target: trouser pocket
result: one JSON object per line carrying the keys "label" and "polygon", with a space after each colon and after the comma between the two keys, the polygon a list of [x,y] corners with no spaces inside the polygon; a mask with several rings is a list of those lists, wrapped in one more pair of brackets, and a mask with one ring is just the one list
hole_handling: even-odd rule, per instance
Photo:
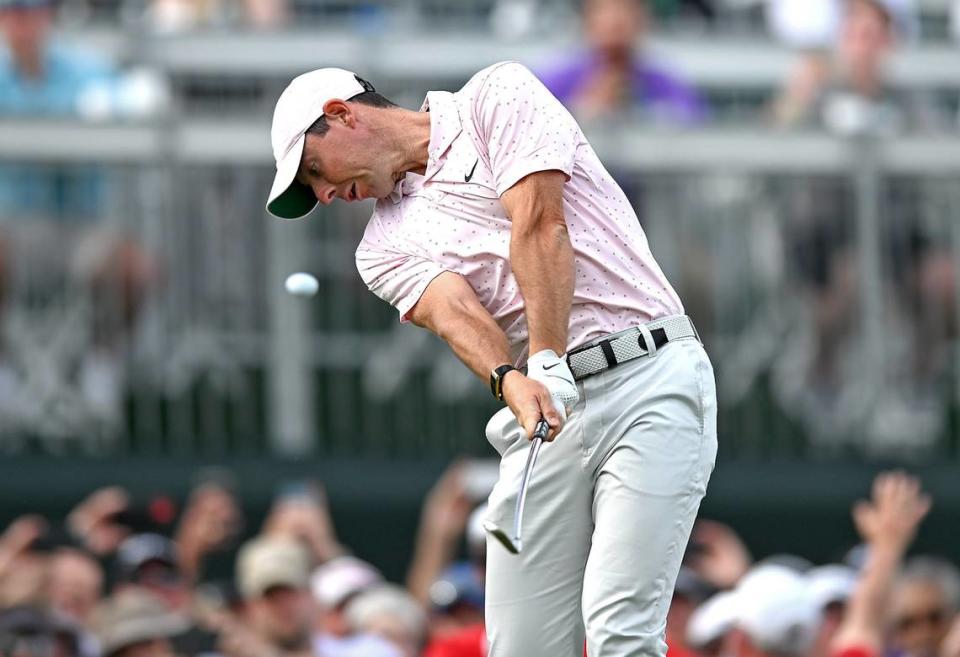
{"label": "trouser pocket", "polygon": [[498,453],[502,457],[510,446],[523,437],[523,431],[509,407],[505,407],[491,417],[486,426],[485,433],[487,441]]}

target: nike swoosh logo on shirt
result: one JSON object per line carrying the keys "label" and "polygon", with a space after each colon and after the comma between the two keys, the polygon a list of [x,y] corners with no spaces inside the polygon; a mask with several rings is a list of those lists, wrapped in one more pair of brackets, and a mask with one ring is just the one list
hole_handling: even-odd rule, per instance
{"label": "nike swoosh logo on shirt", "polygon": [[469,173],[469,174],[465,175],[464,180],[464,181],[468,183],[470,182],[472,178],[479,160],[477,159]]}
{"label": "nike swoosh logo on shirt", "polygon": [[552,368],[557,366],[558,365],[562,363],[558,362],[557,362],[550,365],[543,365],[543,369],[546,370],[552,369]]}

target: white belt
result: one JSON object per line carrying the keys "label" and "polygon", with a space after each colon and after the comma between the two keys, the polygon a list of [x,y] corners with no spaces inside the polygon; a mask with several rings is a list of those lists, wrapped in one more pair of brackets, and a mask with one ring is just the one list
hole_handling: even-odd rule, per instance
{"label": "white belt", "polygon": [[648,354],[654,354],[656,350],[669,342],[685,339],[700,339],[691,319],[685,315],[673,315],[594,340],[569,352],[566,359],[576,381]]}

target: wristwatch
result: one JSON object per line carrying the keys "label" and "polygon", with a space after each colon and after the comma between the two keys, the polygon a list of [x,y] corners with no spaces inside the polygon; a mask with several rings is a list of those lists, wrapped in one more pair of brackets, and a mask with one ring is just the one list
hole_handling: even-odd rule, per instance
{"label": "wristwatch", "polygon": [[505,374],[516,369],[513,365],[505,364],[493,369],[490,376],[490,388],[492,393],[497,400],[503,401],[502,384],[503,378]]}

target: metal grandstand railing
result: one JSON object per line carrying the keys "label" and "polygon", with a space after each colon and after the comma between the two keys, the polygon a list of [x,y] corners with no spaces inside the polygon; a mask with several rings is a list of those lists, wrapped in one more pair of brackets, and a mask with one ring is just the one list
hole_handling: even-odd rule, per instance
{"label": "metal grandstand railing", "polygon": [[[262,122],[220,121],[117,125],[6,121],[0,125],[0,182],[11,167],[57,191],[58,205],[23,211],[4,199],[0,380],[0,450],[206,456],[261,453],[394,456],[486,451],[481,427],[494,407],[484,389],[437,340],[416,329],[397,325],[394,311],[365,291],[351,260],[370,206],[324,208],[305,223],[268,219],[261,208],[273,166]],[[957,458],[960,358],[956,337],[960,308],[960,139],[936,137],[851,142],[821,134],[770,134],[754,131],[656,132],[628,125],[589,130],[598,151],[634,200],[659,260],[679,289],[713,356],[720,385],[722,450],[725,458],[834,457],[846,454]],[[311,301],[286,296],[281,287],[287,272],[309,270],[320,278],[321,292]],[[69,184],[92,176],[96,184]]]}

